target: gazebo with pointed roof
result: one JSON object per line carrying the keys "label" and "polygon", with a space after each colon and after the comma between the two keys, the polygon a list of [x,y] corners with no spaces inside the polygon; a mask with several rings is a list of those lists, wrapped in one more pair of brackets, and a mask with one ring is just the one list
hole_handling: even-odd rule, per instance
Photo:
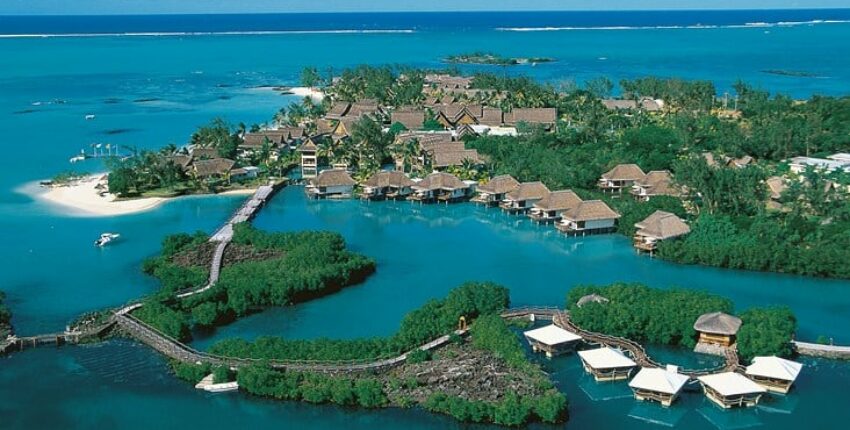
{"label": "gazebo with pointed roof", "polygon": [[700,316],[694,324],[693,329],[699,333],[698,342],[703,343],[728,347],[734,344],[737,333],[743,323],[740,318],[721,312],[712,312]]}

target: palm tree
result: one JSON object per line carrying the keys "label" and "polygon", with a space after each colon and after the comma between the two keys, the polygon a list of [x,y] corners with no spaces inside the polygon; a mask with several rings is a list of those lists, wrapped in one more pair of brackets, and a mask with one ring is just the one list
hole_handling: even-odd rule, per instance
{"label": "palm tree", "polygon": [[420,147],[418,139],[414,138],[411,139],[401,140],[392,146],[393,157],[402,163],[402,171],[406,173],[408,172],[408,166],[412,172],[413,167],[417,160],[420,152]]}

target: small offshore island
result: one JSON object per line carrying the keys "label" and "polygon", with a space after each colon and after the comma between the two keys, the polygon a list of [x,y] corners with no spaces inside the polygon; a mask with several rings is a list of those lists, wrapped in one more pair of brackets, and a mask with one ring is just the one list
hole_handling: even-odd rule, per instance
{"label": "small offshore island", "polygon": [[497,65],[504,66],[545,63],[549,63],[557,60],[547,57],[507,57],[491,53],[476,52],[476,53],[452,55],[445,58],[444,61],[451,64],[467,64],[490,65]]}
{"label": "small offshore island", "polygon": [[[736,106],[718,97],[712,83],[650,78],[621,81],[622,97],[611,98],[614,84],[603,77],[587,82],[583,88],[554,88],[523,77],[505,77],[482,73],[470,77],[405,68],[359,66],[325,78],[314,67],[303,70],[302,84],[323,93],[283,108],[266,124],[232,125],[218,118],[199,128],[184,147],[169,146],[109,160],[109,175],[91,188],[120,200],[250,189],[254,194],[215,232],[167,236],[159,255],[144,262],[143,271],[161,281],[160,291],[125,306],[84,315],[64,333],[6,340],[4,352],[44,343],[96,341],[114,332],[138,339],[169,358],[175,375],[209,392],[239,390],[270,398],[363,407],[418,407],[466,421],[515,426],[532,422],[559,423],[568,419],[568,402],[520,341],[525,337],[532,350],[552,356],[575,351],[586,371],[598,382],[627,380],[635,398],[673,406],[687,383],[699,383],[707,399],[723,408],[756,406],[769,392],[788,392],[803,366],[791,360],[797,354],[843,356],[844,348],[795,342],[797,319],[787,307],[737,309],[729,299],[703,292],[622,283],[572,288],[560,308],[511,308],[507,287],[474,279],[406,314],[395,334],[374,338],[293,340],[277,336],[219,340],[203,352],[187,344],[197,333],[207,333],[270,307],[293,306],[356,287],[380,268],[370,257],[350,251],[339,233],[312,231],[277,233],[258,230],[249,223],[279,188],[300,182],[311,199],[405,200],[419,204],[473,203],[528,220],[569,237],[617,233],[631,238],[636,252],[680,263],[848,279],[850,155],[843,151],[850,124],[834,119],[834,112],[850,112],[850,99],[821,97],[798,102],[738,84]],[[696,370],[663,365],[650,357],[643,344],[668,346],[723,357],[721,365]],[[793,369],[783,374],[772,373],[777,367]],[[658,379],[671,383],[659,389]]]}

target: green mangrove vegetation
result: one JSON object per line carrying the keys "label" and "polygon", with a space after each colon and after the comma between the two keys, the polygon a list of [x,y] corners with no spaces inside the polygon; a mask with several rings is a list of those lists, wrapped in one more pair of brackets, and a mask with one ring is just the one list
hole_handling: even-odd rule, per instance
{"label": "green mangrove vegetation", "polygon": [[344,239],[338,234],[325,232],[275,233],[261,232],[246,224],[239,224],[235,228],[233,240],[226,250],[219,280],[215,286],[204,292],[178,301],[173,295],[181,289],[201,287],[207,280],[207,266],[212,259],[215,247],[204,234],[170,236],[164,240],[161,255],[145,262],[143,270],[161,280],[163,287],[159,292],[145,299],[145,306],[137,310],[134,315],[172,337],[183,340],[189,339],[192,328],[215,327],[263,307],[289,305],[336,291],[344,287],[359,283],[374,271],[375,263],[370,259],[346,250]]}
{"label": "green mangrove vegetation", "polygon": [[6,296],[4,291],[0,291],[0,339],[5,339],[6,336],[12,333],[11,322],[12,314],[11,310],[5,303]]}
{"label": "green mangrove vegetation", "polygon": [[484,52],[474,52],[476,53],[460,54],[447,56],[444,61],[451,64],[469,64],[492,65],[508,66],[515,65],[541,63],[548,63],[556,60],[549,57],[508,57],[497,54]]}
{"label": "green mangrove vegetation", "polygon": [[[713,312],[733,313],[734,308],[732,302],[726,298],[704,292],[681,289],[656,289],[639,284],[617,283],[606,286],[582,286],[571,289],[567,296],[567,305],[573,322],[587,330],[628,338],[636,341],[692,348],[696,345],[697,333],[692,327],[700,315]],[[791,356],[793,352],[791,344],[796,328],[796,320],[789,308],[751,308],[739,314],[742,324],[737,337],[738,350],[742,359],[749,360],[755,356],[764,355]],[[588,302],[579,307],[577,303],[580,298],[590,294],[597,294],[607,299],[607,302]]]}
{"label": "green mangrove vegetation", "polygon": [[508,289],[491,283],[466,283],[454,289],[443,299],[429,301],[419,308],[410,312],[403,318],[399,330],[391,337],[339,340],[322,338],[310,340],[293,340],[269,336],[259,338],[252,342],[241,339],[227,339],[217,342],[209,348],[210,352],[219,355],[260,359],[321,360],[371,360],[397,356],[448,333],[457,328],[461,315],[470,321],[481,315],[496,315],[509,305]]}

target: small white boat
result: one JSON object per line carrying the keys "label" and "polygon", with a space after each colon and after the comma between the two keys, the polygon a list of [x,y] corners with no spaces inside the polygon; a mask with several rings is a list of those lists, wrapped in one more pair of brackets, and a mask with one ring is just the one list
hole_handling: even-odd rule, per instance
{"label": "small white boat", "polygon": [[85,120],[91,120],[95,119],[95,115],[93,114],[88,114],[86,115],[85,116]]}
{"label": "small white boat", "polygon": [[75,163],[79,161],[83,161],[87,158],[83,155],[76,155],[78,156],[71,157],[69,160],[70,163]]}
{"label": "small white boat", "polygon": [[119,234],[115,233],[102,233],[99,239],[97,239],[94,243],[95,246],[102,247],[109,243],[120,236]]}

